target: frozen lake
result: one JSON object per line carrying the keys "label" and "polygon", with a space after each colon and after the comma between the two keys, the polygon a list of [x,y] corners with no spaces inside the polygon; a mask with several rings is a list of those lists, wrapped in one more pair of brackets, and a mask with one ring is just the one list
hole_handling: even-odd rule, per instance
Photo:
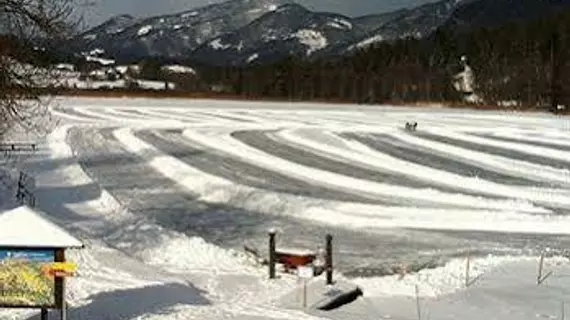
{"label": "frozen lake", "polygon": [[[53,111],[69,128],[66,140],[86,173],[131,212],[152,219],[163,227],[199,237],[222,247],[241,250],[244,244],[266,251],[266,230],[275,226],[280,232],[278,245],[314,248],[323,243],[326,232],[334,234],[338,268],[349,277],[374,276],[391,273],[394,266],[404,263],[415,269],[439,265],[470,250],[477,255],[496,254],[522,255],[535,254],[546,246],[562,251],[570,245],[570,178],[570,125],[568,120],[548,115],[419,108],[346,106],[338,105],[128,99],[64,99]],[[406,120],[419,122],[416,133],[403,130]]]}

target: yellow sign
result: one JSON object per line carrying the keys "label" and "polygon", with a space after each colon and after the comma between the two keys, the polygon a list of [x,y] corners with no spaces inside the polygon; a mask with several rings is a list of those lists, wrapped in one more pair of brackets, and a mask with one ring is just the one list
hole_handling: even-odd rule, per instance
{"label": "yellow sign", "polygon": [[42,269],[43,273],[52,277],[57,277],[74,276],[77,270],[77,266],[75,263],[67,262],[55,262],[53,263],[45,264]]}
{"label": "yellow sign", "polygon": [[77,264],[70,262],[55,262],[50,265],[51,269],[56,271],[60,271],[68,273],[76,273],[77,271]]}

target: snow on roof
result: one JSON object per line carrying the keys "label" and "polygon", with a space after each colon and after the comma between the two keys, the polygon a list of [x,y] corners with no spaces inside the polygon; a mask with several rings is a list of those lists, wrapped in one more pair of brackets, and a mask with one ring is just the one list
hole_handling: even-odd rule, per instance
{"label": "snow on roof", "polygon": [[0,247],[20,247],[43,248],[79,248],[83,247],[83,243],[49,220],[40,213],[26,206],[22,206],[17,208],[0,213]]}
{"label": "snow on roof", "polygon": [[304,256],[314,255],[317,253],[313,250],[306,249],[300,248],[293,248],[279,247],[275,249],[277,253],[289,255]]}
{"label": "snow on roof", "polygon": [[167,65],[160,68],[164,71],[167,71],[173,73],[189,73],[194,74],[197,72],[192,68],[187,66],[179,65]]}
{"label": "snow on roof", "polygon": [[99,57],[86,56],[86,60],[89,61],[94,62],[98,62],[99,64],[107,66],[107,65],[111,65],[115,64],[115,60],[110,59],[98,58]]}

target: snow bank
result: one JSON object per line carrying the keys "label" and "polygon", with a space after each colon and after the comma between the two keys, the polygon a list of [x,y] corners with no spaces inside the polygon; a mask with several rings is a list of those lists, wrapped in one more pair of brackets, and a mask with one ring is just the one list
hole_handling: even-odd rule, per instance
{"label": "snow bank", "polygon": [[[465,284],[465,280],[467,259],[456,259],[451,261],[444,266],[433,269],[425,269],[413,274],[408,274],[403,277],[397,275],[378,278],[358,278],[351,280],[362,288],[365,296],[374,297],[391,297],[396,296],[415,297],[415,285],[419,286],[422,297],[428,297],[435,298],[455,293],[466,289]],[[538,269],[538,257],[506,256],[496,256],[490,255],[486,257],[471,259],[470,264],[469,275],[471,281],[474,281],[473,285],[477,286],[477,281],[481,280],[488,272],[500,270],[506,266],[513,264],[534,264]],[[545,274],[549,267],[564,264],[568,264],[569,260],[563,257],[554,257],[545,259]]]}
{"label": "snow bank", "polygon": [[407,287],[401,296],[380,295],[375,297],[369,297],[369,306],[373,306],[375,311],[375,318],[394,319],[412,319],[418,317],[418,307],[423,318],[446,320],[465,319],[483,319],[494,320],[517,319],[562,319],[564,313],[568,313],[567,289],[570,284],[567,274],[570,270],[569,260],[555,257],[547,260],[545,267],[545,272],[552,272],[551,276],[538,287],[536,282],[538,258],[527,258],[515,259],[511,263],[507,260],[500,264],[491,267],[474,284],[463,290],[455,291],[449,286],[454,293],[447,293],[451,290],[438,291],[420,283],[419,288],[419,303],[412,297],[415,293],[415,287]]}
{"label": "snow bank", "polygon": [[[340,295],[354,294],[360,291],[358,287],[353,283],[343,280],[338,280],[332,285],[327,285],[325,279],[322,277],[307,279],[306,298],[306,307],[310,309],[319,309],[330,305],[339,300]],[[303,290],[301,285],[299,288],[283,296],[280,300],[282,306],[292,309],[303,309]]]}
{"label": "snow bank", "polygon": [[249,274],[258,274],[262,272],[244,253],[231,250],[226,250],[207,242],[203,239],[198,237],[188,237],[182,234],[165,229],[148,221],[140,220],[106,237],[105,240],[126,252],[131,252],[138,258],[151,265],[161,266],[173,271],[180,272],[184,271],[214,273],[218,274],[223,273],[237,274],[245,272]]}

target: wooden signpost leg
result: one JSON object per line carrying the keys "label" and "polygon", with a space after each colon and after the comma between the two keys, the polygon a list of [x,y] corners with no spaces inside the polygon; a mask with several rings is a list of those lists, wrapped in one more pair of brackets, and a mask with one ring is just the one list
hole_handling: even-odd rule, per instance
{"label": "wooden signpost leg", "polygon": [[333,283],[333,258],[332,235],[327,233],[326,238],[326,284],[328,285],[332,285]]}
{"label": "wooden signpost leg", "polygon": [[[57,277],[56,280],[56,299],[57,299],[56,303],[60,310],[60,315],[61,320],[67,320],[67,307],[65,301],[65,277]],[[56,250],[55,258],[56,262],[65,262],[65,252],[63,248]]]}
{"label": "wooden signpost leg", "polygon": [[276,230],[272,229],[270,230],[269,231],[269,278],[271,279],[275,279],[276,277],[276,271],[275,267],[276,263],[276,244],[275,240]]}

